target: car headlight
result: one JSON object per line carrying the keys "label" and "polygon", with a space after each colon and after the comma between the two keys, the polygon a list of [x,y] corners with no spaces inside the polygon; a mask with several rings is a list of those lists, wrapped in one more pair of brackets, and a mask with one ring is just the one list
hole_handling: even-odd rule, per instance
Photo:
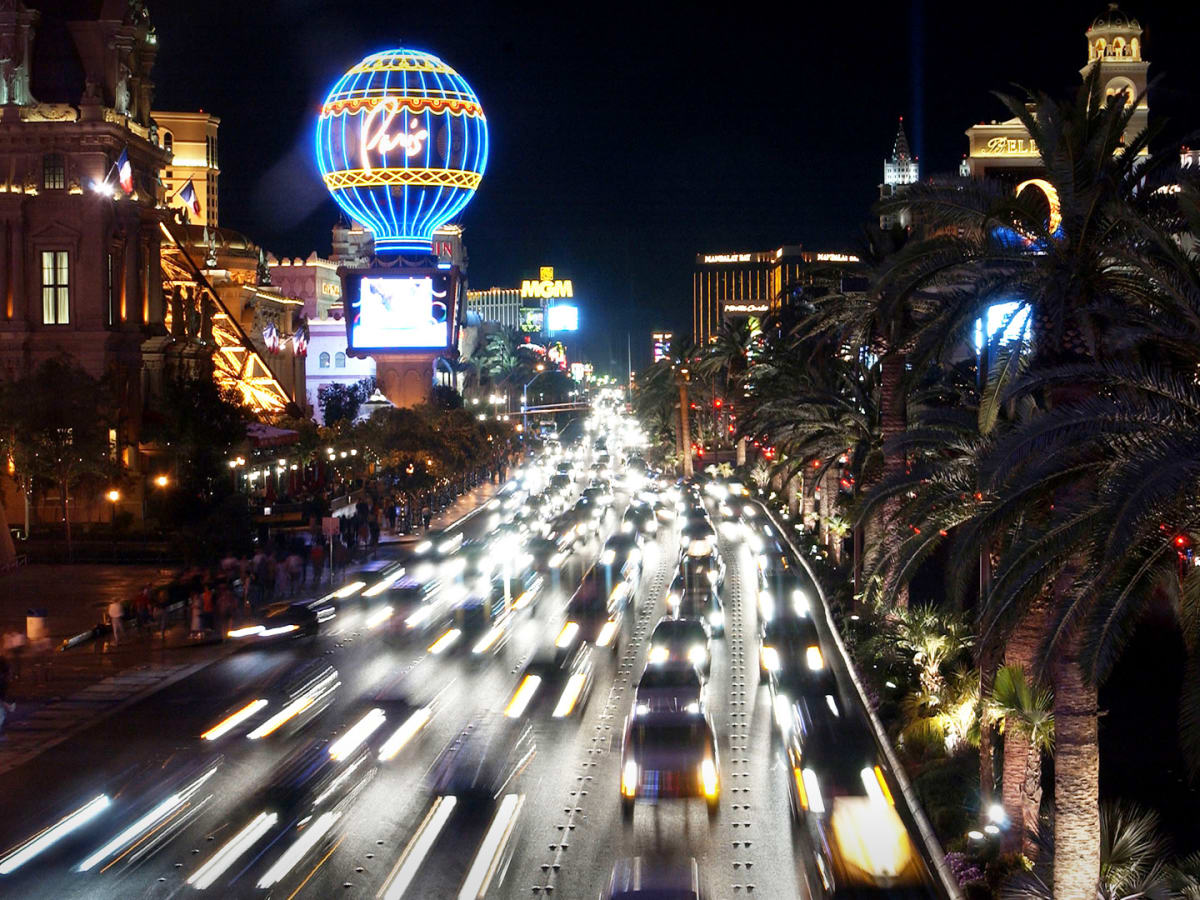
{"label": "car headlight", "polygon": [[615,550],[610,548],[605,550],[601,555],[600,560],[601,565],[606,566],[612,565],[615,560],[616,556]]}
{"label": "car headlight", "polygon": [[790,730],[791,722],[791,704],[789,698],[783,694],[777,694],[774,699],[773,707],[775,720],[782,734],[786,737]]}
{"label": "car headlight", "polygon": [[780,661],[778,653],[774,647],[768,646],[763,646],[760,651],[761,664],[763,669],[769,672],[779,671],[780,667]]}
{"label": "car headlight", "polygon": [[703,645],[698,644],[692,646],[688,652],[688,660],[694,665],[701,665],[705,663],[707,656],[707,651]]}
{"label": "car headlight", "polygon": [[719,579],[719,574],[715,571],[709,570],[705,572],[707,579],[711,585],[715,585]]}
{"label": "car headlight", "polygon": [[649,706],[646,704],[636,704],[634,710],[634,716],[646,715],[649,711]]}
{"label": "car headlight", "polygon": [[723,612],[718,610],[710,614],[709,621],[711,626],[715,628],[723,628],[724,624],[724,617]]}
{"label": "car headlight", "polygon": [[718,795],[718,781],[715,766],[711,759],[706,758],[701,764],[699,770],[702,787],[706,798],[716,798]]}
{"label": "car headlight", "polygon": [[805,592],[801,589],[797,589],[793,591],[792,599],[794,612],[801,617],[809,615],[810,611],[810,606],[808,598]]}
{"label": "car headlight", "polygon": [[692,714],[698,714],[700,711],[700,706],[698,702],[694,701],[686,705],[685,712]]}
{"label": "car headlight", "polygon": [[669,658],[669,651],[666,646],[659,645],[651,647],[648,657],[649,662],[655,664],[665,663]]}
{"label": "car headlight", "polygon": [[666,600],[668,607],[673,608],[678,608],[681,599],[679,594],[673,593],[668,594]]}
{"label": "car headlight", "polygon": [[632,533],[634,529],[634,523],[629,520],[624,520],[621,525],[621,532],[627,534]]}
{"label": "car headlight", "polygon": [[824,669],[824,659],[819,647],[815,645],[811,645],[806,650],[806,662],[810,670],[817,671]]}
{"label": "car headlight", "polygon": [[629,760],[624,764],[622,772],[621,791],[624,796],[631,798],[637,795],[638,767],[635,761]]}

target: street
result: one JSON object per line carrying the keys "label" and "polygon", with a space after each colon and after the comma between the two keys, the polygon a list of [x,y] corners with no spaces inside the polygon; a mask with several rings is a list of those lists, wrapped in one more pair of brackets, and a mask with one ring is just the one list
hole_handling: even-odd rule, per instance
{"label": "street", "polygon": [[[549,580],[542,602],[517,614],[504,650],[484,657],[432,637],[393,636],[366,607],[345,608],[322,634],[273,646],[247,647],[172,685],[9,773],[2,793],[8,814],[0,824],[0,846],[12,848],[0,861],[0,892],[21,897],[172,897],[201,887],[217,896],[344,897],[596,897],[618,858],[696,859],[711,896],[808,897],[808,862],[790,819],[787,782],[792,773],[773,730],[770,695],[759,685],[756,562],[745,540],[719,540],[727,571],[724,587],[725,636],[714,641],[707,705],[719,744],[720,813],[710,822],[701,801],[638,804],[632,824],[622,821],[619,799],[622,727],[647,656],[648,633],[667,611],[666,592],[679,561],[677,529],[665,526],[645,546],[644,570],[612,653],[596,648],[595,684],[580,717],[554,718],[551,702],[533,702],[518,715],[531,721],[536,752],[505,790],[504,802],[482,807],[431,794],[427,778],[440,750],[474,719],[509,709],[529,654],[559,633],[562,606],[619,522],[629,495],[619,489],[596,534],[582,541]],[[314,821],[263,790],[300,747],[348,731],[378,701],[384,714],[376,737],[392,734],[403,720],[390,718],[380,690],[431,714],[369,778],[374,753],[344,786],[345,797]],[[312,659],[335,668],[338,683],[330,704],[295,734],[271,733],[247,741],[247,725],[208,741],[200,737],[259,697],[277,707],[280,679]],[[467,547],[488,537],[499,516],[485,509],[459,526]],[[70,825],[39,845],[35,835],[74,813]],[[416,566],[410,549],[401,564]]]}

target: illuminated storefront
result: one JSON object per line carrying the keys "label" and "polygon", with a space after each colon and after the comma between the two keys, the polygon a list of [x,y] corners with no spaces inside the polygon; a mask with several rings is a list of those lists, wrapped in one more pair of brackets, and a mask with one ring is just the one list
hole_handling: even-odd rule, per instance
{"label": "illuminated storefront", "polygon": [[693,278],[693,337],[699,345],[711,341],[723,320],[737,318],[761,318],[776,305],[786,289],[812,279],[815,263],[837,268],[858,263],[858,257],[845,253],[805,251],[798,245],[786,245],[771,251],[698,254]]}

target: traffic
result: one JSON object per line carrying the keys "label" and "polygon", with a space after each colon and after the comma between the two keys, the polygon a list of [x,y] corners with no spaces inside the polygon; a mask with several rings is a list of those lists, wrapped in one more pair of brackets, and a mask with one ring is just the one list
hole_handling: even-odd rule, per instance
{"label": "traffic", "polygon": [[644,898],[933,896],[934,890],[903,803],[849,685],[835,672],[814,585],[742,485],[717,478],[680,484],[645,463],[643,436],[615,398],[607,398],[567,438],[550,440],[469,520],[424,538],[403,555],[313,601],[274,603],[228,632],[239,651],[193,679],[209,700],[193,709],[166,691],[129,712],[145,729],[133,744],[116,740],[101,727],[84,735],[97,750],[94,771],[71,772],[35,792],[0,827],[0,895],[28,897],[170,897],[193,892],[222,897],[517,897]]}

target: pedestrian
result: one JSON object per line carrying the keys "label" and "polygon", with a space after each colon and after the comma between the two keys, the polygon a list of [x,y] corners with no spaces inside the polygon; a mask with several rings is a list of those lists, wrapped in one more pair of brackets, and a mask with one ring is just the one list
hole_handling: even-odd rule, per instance
{"label": "pedestrian", "polygon": [[202,607],[200,593],[194,589],[189,596],[188,606],[189,622],[189,636],[193,638],[197,638],[203,635],[202,618]]}
{"label": "pedestrian", "polygon": [[324,545],[318,541],[314,541],[310,551],[310,555],[313,571],[314,585],[319,585],[322,577],[325,558],[325,554]]}
{"label": "pedestrian", "polygon": [[298,590],[302,582],[303,562],[301,555],[294,549],[286,559],[285,567],[289,584],[289,594],[294,595]]}
{"label": "pedestrian", "polygon": [[432,511],[428,505],[427,505],[422,508],[421,513],[423,528],[426,533],[429,530],[432,517]]}
{"label": "pedestrian", "polygon": [[0,654],[0,731],[2,731],[5,720],[8,714],[15,710],[15,704],[8,702],[9,668],[8,658],[4,655]]}
{"label": "pedestrian", "polygon": [[135,615],[139,628],[143,628],[149,623],[151,616],[151,585],[147,584],[143,588],[136,596],[134,601],[135,609]]}
{"label": "pedestrian", "polygon": [[114,647],[119,645],[120,640],[124,635],[123,619],[124,617],[124,608],[123,604],[119,598],[114,598],[109,604],[107,609],[112,635],[112,643]]}
{"label": "pedestrian", "polygon": [[14,682],[21,679],[21,660],[28,642],[25,632],[15,628],[5,634],[3,644],[3,655],[8,658],[10,666],[10,677]]}
{"label": "pedestrian", "polygon": [[215,600],[211,586],[206,583],[200,595],[202,615],[201,620],[202,626],[205,631],[211,630],[214,626]]}

